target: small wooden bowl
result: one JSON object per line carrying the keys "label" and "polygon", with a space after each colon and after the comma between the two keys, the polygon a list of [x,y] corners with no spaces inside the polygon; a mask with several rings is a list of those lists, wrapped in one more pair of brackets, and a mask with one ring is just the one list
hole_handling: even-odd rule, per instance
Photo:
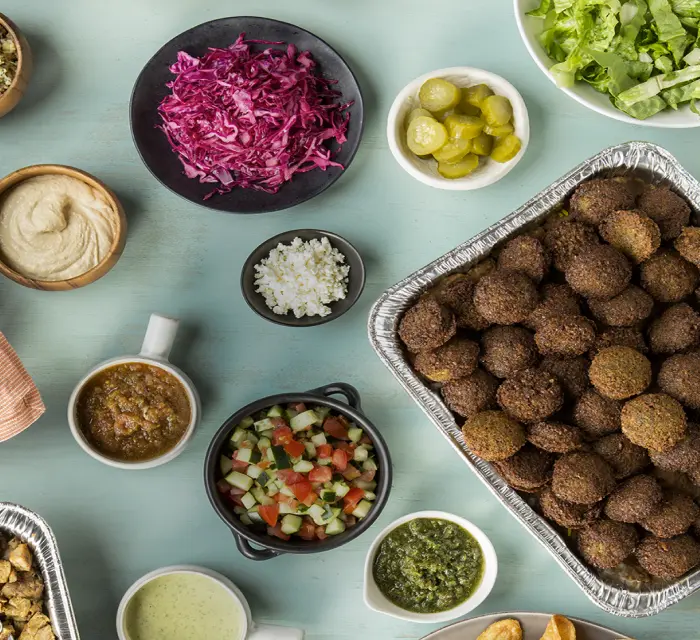
{"label": "small wooden bowl", "polygon": [[0,97],[0,117],[2,117],[11,111],[18,103],[25,93],[32,73],[33,65],[32,53],[28,42],[17,26],[4,14],[0,13],[0,25],[6,29],[17,45],[18,55],[18,61],[16,74],[9,88]]}
{"label": "small wooden bowl", "polygon": [[124,210],[114,193],[103,183],[95,177],[83,171],[72,167],[60,165],[34,165],[17,170],[0,180],[0,200],[6,191],[15,185],[29,178],[45,175],[64,175],[81,180],[102,193],[115,212],[116,233],[108,254],[98,265],[85,273],[72,279],[54,281],[36,280],[25,276],[17,272],[4,263],[0,253],[0,273],[12,280],[28,288],[50,291],[61,291],[70,290],[82,287],[94,282],[103,276],[115,265],[122,253],[126,242],[127,230],[127,222]]}

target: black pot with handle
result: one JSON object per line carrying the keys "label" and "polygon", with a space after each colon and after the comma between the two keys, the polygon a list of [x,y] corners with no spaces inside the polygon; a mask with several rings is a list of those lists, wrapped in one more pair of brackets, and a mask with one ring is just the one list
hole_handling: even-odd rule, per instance
{"label": "black pot with handle", "polygon": [[[239,551],[247,558],[254,560],[266,560],[286,553],[299,554],[317,553],[334,549],[356,538],[371,526],[381,513],[389,497],[392,479],[392,465],[387,445],[377,429],[362,412],[360,395],[352,385],[338,382],[305,392],[280,394],[260,399],[242,408],[225,421],[212,440],[206,455],[204,473],[205,486],[210,503],[218,515],[232,531]],[[375,478],[377,485],[375,490],[376,499],[368,515],[341,534],[322,540],[308,541],[294,537],[288,541],[278,539],[244,525],[215,486],[221,477],[219,460],[236,425],[245,417],[276,405],[285,405],[291,403],[302,403],[330,408],[361,427],[371,440],[375,450],[378,469]],[[346,403],[333,399],[337,395],[344,397]]]}

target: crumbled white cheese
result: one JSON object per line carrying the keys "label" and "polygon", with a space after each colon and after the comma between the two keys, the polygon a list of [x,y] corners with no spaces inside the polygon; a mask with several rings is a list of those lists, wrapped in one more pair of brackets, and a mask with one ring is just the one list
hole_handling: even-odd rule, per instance
{"label": "crumbled white cheese", "polygon": [[327,237],[323,237],[320,241],[315,239],[305,242],[296,237],[289,246],[280,244],[270,252],[269,256],[255,266],[256,275],[255,279],[256,291],[264,296],[266,304],[275,314],[283,315],[291,310],[297,318],[308,316],[326,316],[332,312],[327,304],[346,298],[349,266],[345,265],[345,256],[332,247]]}
{"label": "crumbled white cheese", "polygon": [[0,96],[7,91],[11,85],[17,69],[17,49],[13,39],[4,28],[0,25]]}

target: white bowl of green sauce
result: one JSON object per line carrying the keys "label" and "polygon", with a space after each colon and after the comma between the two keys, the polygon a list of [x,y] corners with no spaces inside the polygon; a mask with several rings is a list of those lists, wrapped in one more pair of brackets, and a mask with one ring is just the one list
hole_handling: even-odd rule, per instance
{"label": "white bowl of green sauce", "polygon": [[135,582],[123,596],[117,612],[117,632],[119,640],[154,640],[159,637],[171,640],[191,640],[195,638],[205,638],[209,640],[303,640],[303,631],[297,629],[267,625],[256,625],[252,620],[250,608],[241,591],[225,576],[203,567],[180,565],[158,569],[147,574]]}

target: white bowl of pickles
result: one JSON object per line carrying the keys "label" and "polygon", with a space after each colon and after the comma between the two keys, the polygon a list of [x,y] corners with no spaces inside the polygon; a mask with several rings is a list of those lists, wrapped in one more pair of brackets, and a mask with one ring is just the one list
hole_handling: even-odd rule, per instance
{"label": "white bowl of pickles", "polygon": [[451,67],[427,73],[410,82],[397,96],[388,114],[387,135],[390,149],[400,166],[414,178],[431,187],[449,190],[474,190],[493,184],[508,174],[524,155],[529,141],[529,120],[526,105],[520,93],[505,79],[487,71],[469,67]]}

